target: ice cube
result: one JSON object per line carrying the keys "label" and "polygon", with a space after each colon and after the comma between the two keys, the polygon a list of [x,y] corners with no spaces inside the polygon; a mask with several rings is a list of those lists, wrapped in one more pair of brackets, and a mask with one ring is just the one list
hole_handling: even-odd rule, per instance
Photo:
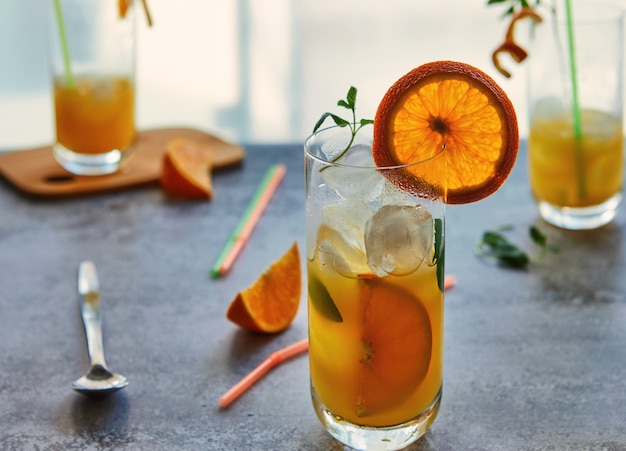
{"label": "ice cube", "polygon": [[373,158],[372,149],[371,145],[362,144],[358,144],[352,146],[344,155],[341,160],[341,163],[352,166],[368,167],[372,168],[376,167]]}
{"label": "ice cube", "polygon": [[408,193],[399,189],[399,188],[390,181],[386,181],[381,191],[379,203],[380,203],[380,206],[392,204],[394,205],[411,206],[415,206],[415,199]]}
{"label": "ice cube", "polygon": [[365,254],[364,229],[366,222],[371,216],[371,208],[363,201],[356,201],[352,202],[342,202],[324,207],[321,212],[322,224],[319,228],[315,253],[320,262],[325,266],[333,269],[344,276],[354,278],[361,274],[370,273]]}
{"label": "ice cube", "polygon": [[567,111],[562,101],[556,97],[547,97],[540,100],[535,104],[531,114],[532,120],[540,122],[551,121],[563,116]]}
{"label": "ice cube", "polygon": [[393,205],[384,205],[366,222],[364,239],[368,265],[373,272],[379,276],[383,276],[387,274],[398,275],[404,275],[409,274],[417,270],[424,260],[432,258],[433,250],[433,233],[434,229],[432,216],[426,209],[419,206]]}
{"label": "ice cube", "polygon": [[372,215],[372,211],[368,204],[362,200],[355,200],[353,201],[345,201],[325,206],[321,211],[322,222],[327,225],[337,230],[352,247],[359,247],[364,249],[364,244],[363,240],[365,224]]}
{"label": "ice cube", "polygon": [[343,165],[330,167],[323,169],[321,173],[323,179],[327,185],[343,199],[363,199],[367,201],[371,200],[377,197],[382,189],[384,182],[384,178],[376,169],[373,159],[370,146],[364,145],[355,145],[341,158],[340,163]]}
{"label": "ice cube", "polygon": [[350,141],[350,134],[346,132],[345,133],[341,132],[342,133],[336,133],[325,137],[321,146],[321,154],[325,160],[330,161],[339,157],[344,152],[345,148],[349,145]]}
{"label": "ice cube", "polygon": [[370,273],[364,249],[361,247],[355,247],[346,241],[346,237],[342,235],[335,229],[323,224],[318,231],[318,238],[315,258],[319,261],[322,266],[333,270],[346,277],[352,278],[356,278],[360,275]]}
{"label": "ice cube", "polygon": [[621,139],[621,135],[622,121],[610,114],[595,110],[582,110],[582,127],[584,136],[589,140],[590,146],[597,146],[601,148],[613,145],[620,146],[616,143],[608,144],[612,141]]}

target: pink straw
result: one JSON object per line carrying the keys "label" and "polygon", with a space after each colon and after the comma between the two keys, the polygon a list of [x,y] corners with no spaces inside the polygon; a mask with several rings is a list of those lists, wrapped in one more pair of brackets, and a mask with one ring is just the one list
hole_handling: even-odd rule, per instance
{"label": "pink straw", "polygon": [[444,290],[447,290],[453,288],[456,284],[456,277],[453,275],[446,275],[444,278]]}
{"label": "pink straw", "polygon": [[219,399],[219,404],[221,408],[225,408],[229,405],[245,392],[271,369],[284,361],[304,352],[308,349],[308,339],[304,339],[287,347],[273,353],[250,373],[234,386]]}

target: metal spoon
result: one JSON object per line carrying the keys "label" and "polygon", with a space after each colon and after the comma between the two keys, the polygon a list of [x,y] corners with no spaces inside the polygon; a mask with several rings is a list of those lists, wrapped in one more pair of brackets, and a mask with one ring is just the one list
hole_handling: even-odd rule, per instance
{"label": "metal spoon", "polygon": [[104,356],[100,310],[99,284],[95,266],[92,261],[82,261],[79,267],[78,288],[80,299],[80,307],[85,330],[91,366],[87,373],[72,383],[72,388],[78,392],[87,395],[101,395],[108,394],[123,388],[128,384],[127,378],[119,374],[112,373],[107,367]]}

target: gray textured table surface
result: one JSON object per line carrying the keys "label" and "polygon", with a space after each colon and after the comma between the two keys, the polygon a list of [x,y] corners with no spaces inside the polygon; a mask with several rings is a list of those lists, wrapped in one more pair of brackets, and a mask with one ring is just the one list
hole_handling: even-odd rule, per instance
{"label": "gray textured table surface", "polygon": [[[214,175],[215,198],[211,203],[168,201],[157,187],[85,198],[56,201],[29,199],[0,180],[0,450],[32,450],[105,449],[138,450],[206,449],[211,450],[342,450],[319,425],[309,401],[307,360],[303,355],[281,365],[225,411],[218,408],[217,398],[272,352],[306,336],[306,306],[304,300],[292,328],[277,336],[261,336],[240,331],[225,318],[225,310],[237,291],[249,285],[271,261],[279,257],[295,240],[304,245],[303,175],[301,147],[297,146],[249,146],[247,161],[239,168]],[[523,151],[513,174],[503,188],[487,200],[471,205],[447,208],[447,272],[457,276],[457,286],[446,295],[444,399],[439,416],[429,433],[411,450],[626,450],[626,216],[623,210],[613,225],[591,232],[566,232],[547,226],[538,219],[527,186]],[[85,258],[95,261],[99,272],[104,308],[105,348],[110,366],[130,379],[129,387],[109,398],[93,400],[72,392],[69,384],[88,367],[85,339],[77,305],[76,282],[78,263]],[[287,174],[230,275],[213,281],[208,272],[228,236],[240,218],[267,167],[276,161],[287,164]],[[525,271],[508,270],[477,259],[472,248],[484,230],[506,224],[516,225],[509,238],[532,250],[526,229],[536,223],[562,251]]]}

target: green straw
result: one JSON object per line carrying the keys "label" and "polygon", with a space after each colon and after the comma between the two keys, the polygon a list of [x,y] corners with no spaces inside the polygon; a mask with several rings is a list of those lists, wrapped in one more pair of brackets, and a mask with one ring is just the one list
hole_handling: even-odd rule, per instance
{"label": "green straw", "polygon": [[230,237],[211,270],[211,274],[213,278],[218,278],[229,271],[235,259],[241,251],[243,247],[247,242],[253,230],[261,215],[281,181],[285,173],[286,169],[285,164],[274,164],[268,169],[238,225]]}
{"label": "green straw", "polygon": [[578,185],[578,194],[581,199],[586,196],[586,192],[584,172],[584,162],[582,146],[582,123],[581,114],[578,96],[577,69],[575,54],[574,32],[571,1],[565,0],[569,51],[570,72],[572,88],[572,111],[573,127],[576,150],[576,166]]}
{"label": "green straw", "polygon": [[61,45],[62,54],[65,73],[65,82],[67,87],[73,87],[74,83],[73,75],[72,74],[70,58],[64,22],[63,15],[60,3],[60,0],[54,0],[54,4]]}

